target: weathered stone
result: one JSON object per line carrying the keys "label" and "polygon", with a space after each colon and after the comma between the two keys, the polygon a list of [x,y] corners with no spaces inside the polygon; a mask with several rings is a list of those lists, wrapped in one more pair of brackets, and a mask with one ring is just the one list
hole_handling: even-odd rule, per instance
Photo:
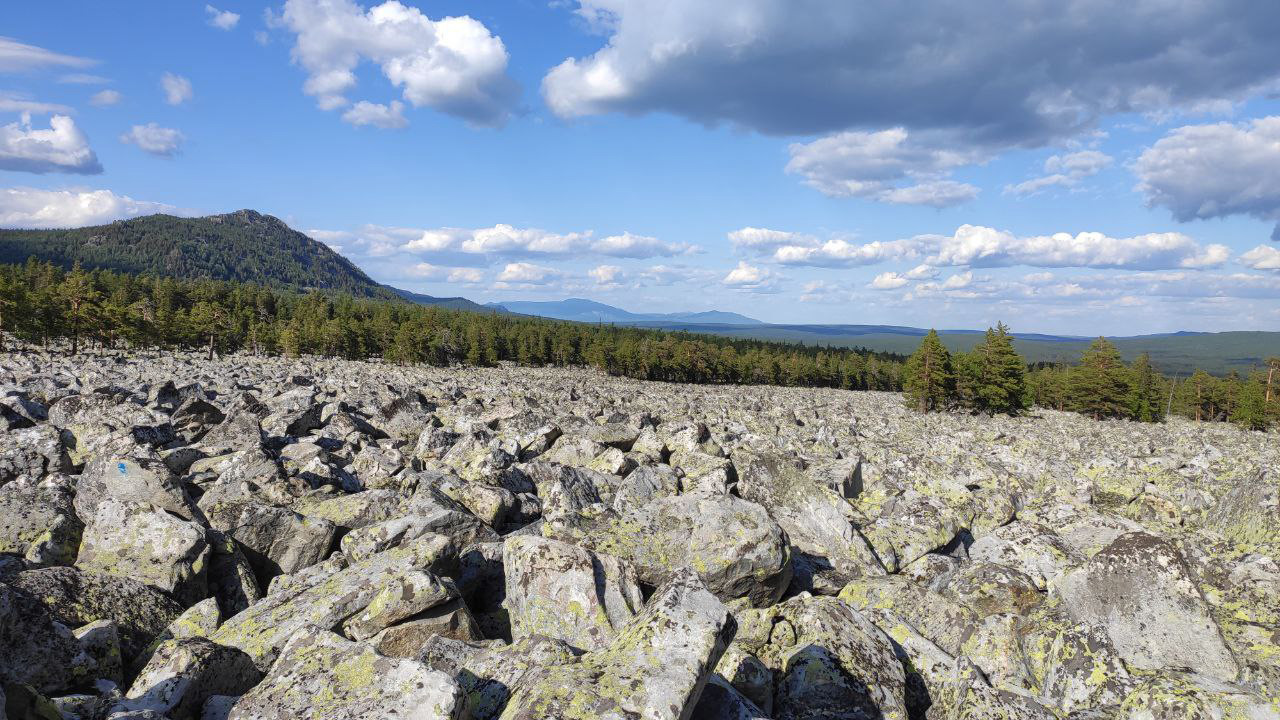
{"label": "weathered stone", "polygon": [[1096,555],[1084,566],[1064,577],[1057,587],[1071,616],[1079,622],[1104,630],[1119,653],[1131,667],[1157,671],[1169,668],[1195,667],[1201,673],[1227,681],[1234,680],[1239,669],[1189,572],[1180,553],[1169,543],[1146,533],[1129,533],[1117,539]]}
{"label": "weathered stone", "polygon": [[643,599],[634,567],[613,557],[594,553],[572,545],[544,538],[527,536],[508,539],[505,544],[503,558],[506,586],[506,603],[514,639],[537,635],[561,639],[578,648],[595,651],[607,647],[620,629],[630,621],[643,605]]}
{"label": "weathered stone", "polygon": [[455,681],[444,673],[429,669],[418,661],[380,656],[367,644],[350,642],[320,626],[301,627],[281,649],[280,656],[262,682],[241,697],[232,708],[227,720],[361,720],[365,718],[401,716],[423,720],[460,719],[463,708],[461,691]]}
{"label": "weathered stone", "polygon": [[557,716],[566,720],[608,717],[662,720],[677,720],[690,714],[722,653],[733,637],[735,622],[724,606],[709,592],[695,573],[686,570],[674,574],[669,581],[657,590],[643,611],[615,637],[609,648],[585,655],[577,663],[547,668],[539,668],[527,674],[509,700],[501,716],[502,720],[530,720]]}
{"label": "weathered stone", "polygon": [[693,568],[717,597],[727,600],[746,596],[755,606],[766,606],[777,600],[791,580],[790,550],[782,530],[759,505],[731,496],[682,495],[658,499],[620,515],[608,511],[578,513],[544,527],[544,535],[580,545],[633,563],[642,582],[659,585],[683,567]]}
{"label": "weathered stone", "polygon": [[130,688],[117,710],[139,711],[148,710],[166,715],[173,720],[193,720],[199,717],[207,699],[217,695],[239,695],[253,688],[263,678],[250,658],[239,650],[218,645],[202,637],[188,637],[165,641],[155,651]]}
{"label": "weathered stone", "polygon": [[147,505],[104,498],[97,506],[86,527],[76,565],[82,570],[136,579],[173,595],[186,606],[208,596],[207,574],[210,548],[203,527]]}

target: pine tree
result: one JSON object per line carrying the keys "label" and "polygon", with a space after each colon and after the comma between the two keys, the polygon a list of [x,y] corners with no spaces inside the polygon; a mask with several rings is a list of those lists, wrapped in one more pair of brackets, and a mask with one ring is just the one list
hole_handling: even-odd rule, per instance
{"label": "pine tree", "polygon": [[983,341],[967,354],[960,365],[958,381],[962,403],[971,409],[987,412],[1013,414],[1025,408],[1027,400],[1026,369],[1025,362],[1013,347],[1012,337],[1003,323],[998,323],[996,328],[988,328]]}
{"label": "pine tree", "polygon": [[1161,422],[1164,417],[1164,394],[1159,382],[1159,377],[1150,362],[1149,354],[1144,352],[1136,358],[1130,368],[1130,389],[1128,401],[1128,413],[1131,418],[1143,422]]}
{"label": "pine tree", "polygon": [[1126,380],[1126,369],[1118,350],[1103,337],[1098,337],[1083,353],[1080,366],[1073,370],[1070,385],[1074,409],[1097,419],[1122,416],[1127,412],[1126,399],[1128,392]]}
{"label": "pine tree", "polygon": [[1212,412],[1213,378],[1202,369],[1197,368],[1188,382],[1193,392],[1193,407],[1195,420],[1199,422],[1207,418],[1212,420],[1215,413]]}
{"label": "pine tree", "polygon": [[72,347],[70,352],[74,355],[78,353],[81,329],[93,305],[98,300],[98,294],[91,277],[81,267],[78,261],[71,272],[64,278],[59,294],[65,305],[71,332]]}
{"label": "pine tree", "polygon": [[936,331],[931,329],[922,341],[916,352],[908,358],[904,371],[904,387],[909,403],[921,412],[946,408],[954,392],[954,373],[950,354],[941,341]]}
{"label": "pine tree", "polygon": [[1264,385],[1260,378],[1251,377],[1241,384],[1237,405],[1230,419],[1236,424],[1249,430],[1266,430],[1268,422]]}

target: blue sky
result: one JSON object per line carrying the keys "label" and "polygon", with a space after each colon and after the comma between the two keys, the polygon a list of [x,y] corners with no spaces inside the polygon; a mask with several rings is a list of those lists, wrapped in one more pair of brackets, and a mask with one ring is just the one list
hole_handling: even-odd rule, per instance
{"label": "blue sky", "polygon": [[888,0],[855,4],[809,0],[618,0],[386,3],[316,0],[220,2],[46,2],[10,7],[0,42],[0,226],[77,227],[153,212],[212,214],[247,207],[274,214],[352,258],[378,280],[417,291],[487,300],[589,297],[637,311],[732,310],[766,320],[980,327],[1003,320],[1023,331],[1126,334],[1175,330],[1280,329],[1280,141],[1280,15],[1256,2],[1148,2],[1132,9],[1089,2],[924,3],[907,18]]}

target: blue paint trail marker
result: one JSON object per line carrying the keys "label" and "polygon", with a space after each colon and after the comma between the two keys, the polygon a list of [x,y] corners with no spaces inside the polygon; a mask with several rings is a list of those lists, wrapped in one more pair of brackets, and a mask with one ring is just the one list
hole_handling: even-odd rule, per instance
{"label": "blue paint trail marker", "polygon": [[127,474],[127,467],[125,462],[118,462],[117,466],[119,473],[123,475]]}

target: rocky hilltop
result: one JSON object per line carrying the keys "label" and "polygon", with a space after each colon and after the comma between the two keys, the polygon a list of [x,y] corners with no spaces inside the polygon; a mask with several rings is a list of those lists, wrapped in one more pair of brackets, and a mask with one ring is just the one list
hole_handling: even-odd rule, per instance
{"label": "rocky hilltop", "polygon": [[368,363],[235,357],[208,363],[196,356],[85,357],[0,355],[0,688],[0,717],[97,719],[614,718],[676,719],[1273,718],[1280,716],[1280,446],[1273,435],[1176,420],[1162,426],[1100,421],[1044,410],[1019,418],[912,414],[896,394],[641,383],[579,370],[406,368]]}

